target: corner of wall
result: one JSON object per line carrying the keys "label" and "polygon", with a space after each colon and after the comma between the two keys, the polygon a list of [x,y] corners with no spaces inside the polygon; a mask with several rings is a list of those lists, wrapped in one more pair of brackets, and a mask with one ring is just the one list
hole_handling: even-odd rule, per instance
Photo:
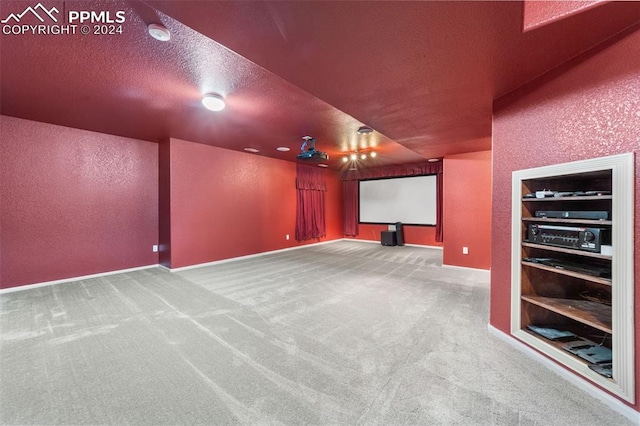
{"label": "corner of wall", "polygon": [[159,241],[159,264],[169,268],[171,267],[171,164],[170,139],[163,139],[158,145],[159,171],[158,176],[159,180],[158,184],[159,194],[159,213],[158,211],[159,225],[158,233]]}

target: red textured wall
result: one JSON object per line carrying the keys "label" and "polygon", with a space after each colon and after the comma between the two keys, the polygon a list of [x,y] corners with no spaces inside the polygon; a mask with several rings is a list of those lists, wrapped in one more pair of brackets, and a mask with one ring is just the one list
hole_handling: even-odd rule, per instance
{"label": "red textured wall", "polygon": [[157,244],[158,196],[158,162],[157,145],[152,143],[9,117],[0,115],[0,230],[1,234],[0,263],[0,287],[5,288],[153,264],[157,264],[157,253],[152,253],[152,245]]}
{"label": "red textured wall", "polygon": [[[435,241],[435,226],[419,226],[403,225],[404,240],[406,244],[412,244],[432,246],[440,246],[443,244]],[[376,241],[380,241],[381,237],[381,231],[385,231],[388,230],[388,225],[366,224],[359,224],[359,235],[353,239]]]}
{"label": "red textured wall", "polygon": [[[444,158],[443,217],[443,236],[444,240],[443,259],[443,264],[448,265],[490,270],[491,263],[491,150],[471,153],[448,156]],[[469,251],[467,255],[462,254],[462,247],[468,247]]]}
{"label": "red textured wall", "polygon": [[523,26],[526,31],[545,25],[581,12],[585,10],[596,6],[605,2],[602,0],[571,0],[553,1],[525,0],[523,3]]}
{"label": "red textured wall", "polygon": [[[490,323],[508,334],[510,327],[510,232],[503,232],[511,220],[511,173],[515,170],[630,152],[636,152],[635,244],[635,306],[636,330],[640,320],[640,290],[637,284],[640,277],[640,200],[637,193],[640,183],[640,27],[636,26],[624,34],[591,51],[529,85],[518,92],[496,103],[494,112],[493,135],[493,249]],[[636,339],[636,383],[640,383],[640,339]],[[640,401],[639,385],[636,400]]]}
{"label": "red textured wall", "polygon": [[[174,139],[170,140],[171,219],[171,267],[175,268],[312,243],[316,240],[299,243],[295,241],[296,192],[295,186],[296,170],[295,163]],[[342,184],[337,174],[327,170],[326,213],[327,240],[342,238]],[[289,241],[285,239],[287,233],[290,237]]]}

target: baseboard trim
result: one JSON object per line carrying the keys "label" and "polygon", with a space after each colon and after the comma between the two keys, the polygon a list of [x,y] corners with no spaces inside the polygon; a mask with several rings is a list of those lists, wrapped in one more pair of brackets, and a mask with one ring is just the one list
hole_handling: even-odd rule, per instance
{"label": "baseboard trim", "polygon": [[443,250],[443,248],[444,247],[440,246],[424,245],[418,244],[406,243],[403,245],[407,246],[423,248],[427,248],[434,249]]}
{"label": "baseboard trim", "polygon": [[63,279],[25,285],[0,289],[0,294],[8,293],[59,284],[93,278],[118,274],[153,268],[159,268],[165,271],[172,272],[207,266],[214,264],[227,262],[254,257],[281,252],[318,245],[326,244],[343,240],[337,239],[292,247],[243,256],[220,260],[202,264],[193,265],[172,269],[160,264],[149,265],[94,274],[72,277]]}
{"label": "baseboard trim", "polygon": [[177,272],[209,266],[215,265],[258,257],[273,254],[285,252],[304,248],[333,243],[344,240],[342,239],[324,241],[292,247],[263,252],[241,256],[224,259],[198,264],[175,268],[167,268],[163,266],[162,267],[171,272]]}
{"label": "baseboard trim", "polygon": [[599,400],[612,409],[630,420],[636,424],[640,424],[640,413],[627,405],[620,400],[594,386],[552,361],[533,349],[500,330],[489,324],[488,329],[489,333],[515,348],[534,360],[538,362],[587,394]]}
{"label": "baseboard trim", "polygon": [[156,265],[162,270],[163,270],[167,272],[171,272],[171,269],[161,264]]}
{"label": "baseboard trim", "polygon": [[0,294],[2,294],[48,286],[77,281],[94,278],[130,272],[147,269],[155,268],[160,265],[155,264],[138,267],[130,268],[94,274],[72,277],[63,279],[44,282],[0,289]]}
{"label": "baseboard trim", "polygon": [[[418,244],[413,244],[405,243],[404,246],[409,246],[413,247],[426,248],[437,249],[441,250],[444,248],[441,246],[424,245]],[[374,243],[380,245],[381,243],[380,241],[372,240],[368,240],[352,238],[344,238],[341,240],[348,241],[352,241],[370,243]]]}
{"label": "baseboard trim", "polygon": [[461,266],[453,265],[449,265],[443,264],[442,266],[443,268],[452,269],[456,269],[469,271],[482,272],[489,273],[490,275],[491,270],[489,269],[474,268]]}
{"label": "baseboard trim", "polygon": [[359,242],[370,243],[374,243],[380,245],[381,243],[380,241],[372,240],[365,240],[363,239],[349,238],[346,237],[342,239],[345,241]]}
{"label": "baseboard trim", "polygon": [[[160,264],[156,264],[105,272],[50,281],[0,289],[0,294],[8,293],[59,284],[64,283],[123,273],[153,268],[159,268],[165,271],[176,272],[224,263],[278,253],[337,242],[340,241],[356,241],[370,243],[380,244],[379,241],[348,238],[337,239],[319,242],[258,253],[214,261],[200,264],[192,265],[176,268],[169,268]],[[415,247],[439,249],[442,250],[442,246],[433,246],[413,244],[406,244],[404,245]]]}

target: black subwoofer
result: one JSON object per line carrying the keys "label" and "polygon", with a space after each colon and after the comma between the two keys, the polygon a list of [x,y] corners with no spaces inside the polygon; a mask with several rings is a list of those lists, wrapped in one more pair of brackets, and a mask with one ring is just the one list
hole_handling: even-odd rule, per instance
{"label": "black subwoofer", "polygon": [[381,234],[381,244],[384,246],[393,246],[397,245],[396,235],[396,231],[382,231]]}

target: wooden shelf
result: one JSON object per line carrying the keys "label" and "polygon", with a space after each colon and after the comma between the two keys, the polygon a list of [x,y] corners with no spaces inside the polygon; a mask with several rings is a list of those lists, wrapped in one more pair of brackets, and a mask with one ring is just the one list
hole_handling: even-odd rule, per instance
{"label": "wooden shelf", "polygon": [[[637,376],[633,336],[638,335],[633,316],[634,285],[637,281],[634,272],[633,249],[635,245],[634,223],[638,220],[634,204],[635,156],[630,153],[558,164],[553,164],[512,172],[511,249],[511,331],[514,336],[565,367],[625,401],[633,403],[637,394],[634,381],[629,379]],[[588,363],[562,348],[571,338],[550,340],[527,329],[530,324],[570,331],[580,338],[608,347],[617,372],[612,380],[590,369]],[[595,253],[581,248],[597,249],[596,241],[589,241],[594,245],[571,243],[578,232],[563,232],[564,226],[570,229],[599,228],[603,231],[604,250]],[[569,194],[563,197],[534,198],[535,193],[542,190]],[[551,228],[549,238],[540,237],[529,236],[537,228]],[[607,211],[606,221],[595,218],[579,218]],[[546,217],[544,211],[557,212],[558,218]],[[561,212],[577,212],[565,215]],[[593,213],[577,214],[582,211]]]}
{"label": "wooden shelf", "polygon": [[567,248],[548,245],[530,243],[522,241],[522,247],[527,247],[558,252],[576,255],[595,258],[607,260],[611,260],[613,256],[603,254]]}
{"label": "wooden shelf", "polygon": [[[573,357],[576,361],[582,364],[586,367],[591,363],[565,350],[563,347],[566,343],[566,341],[556,341],[544,338],[544,337],[537,334],[527,329],[523,329],[522,331],[544,342],[549,345],[554,347]],[[604,377],[606,376],[600,376],[605,380],[612,382],[614,382],[613,378]],[[580,337],[578,336],[576,340]]]}
{"label": "wooden shelf", "polygon": [[551,298],[547,297],[522,295],[520,299],[564,316],[571,319],[590,326],[610,334],[612,334],[612,307],[600,303],[583,300]]}
{"label": "wooden shelf", "polygon": [[575,219],[553,218],[529,217],[523,217],[522,220],[526,222],[552,223],[582,224],[592,225],[611,226],[613,222],[610,220],[603,220],[581,219]]}
{"label": "wooden shelf", "polygon": [[613,282],[608,278],[599,277],[564,269],[562,269],[538,263],[534,263],[525,261],[521,261],[522,265],[529,267],[535,268],[548,271],[559,274],[581,279],[600,284],[611,286]]}
{"label": "wooden shelf", "polygon": [[571,201],[583,201],[606,200],[612,200],[612,195],[603,195],[601,196],[579,196],[557,197],[535,198],[522,198],[522,202],[548,202]]}

